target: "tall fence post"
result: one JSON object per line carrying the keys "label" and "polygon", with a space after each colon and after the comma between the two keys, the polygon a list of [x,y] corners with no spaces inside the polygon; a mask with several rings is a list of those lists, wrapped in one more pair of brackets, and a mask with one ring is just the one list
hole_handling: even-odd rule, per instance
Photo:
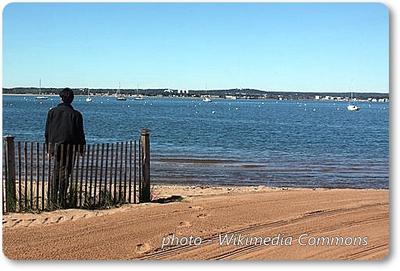
{"label": "tall fence post", "polygon": [[15,212],[16,210],[16,185],[15,162],[15,150],[14,137],[12,136],[7,136],[5,137],[6,145],[6,150],[5,148],[6,154],[6,162],[5,160],[7,170],[6,183],[6,208],[7,212]]}
{"label": "tall fence post", "polygon": [[142,180],[142,184],[140,194],[139,193],[140,198],[139,202],[149,202],[151,201],[150,190],[150,131],[147,129],[141,129],[141,144],[142,148],[141,149],[142,153],[141,157],[142,163],[141,162],[142,167],[141,169],[143,178]]}

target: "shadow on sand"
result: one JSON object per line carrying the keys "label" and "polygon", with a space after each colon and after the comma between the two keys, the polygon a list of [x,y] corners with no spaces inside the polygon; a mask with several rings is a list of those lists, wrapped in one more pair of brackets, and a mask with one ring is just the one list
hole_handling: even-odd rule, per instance
{"label": "shadow on sand", "polygon": [[172,196],[164,198],[160,198],[155,200],[150,201],[153,203],[158,203],[162,204],[174,202],[179,202],[183,200],[183,197],[178,195],[172,195]]}

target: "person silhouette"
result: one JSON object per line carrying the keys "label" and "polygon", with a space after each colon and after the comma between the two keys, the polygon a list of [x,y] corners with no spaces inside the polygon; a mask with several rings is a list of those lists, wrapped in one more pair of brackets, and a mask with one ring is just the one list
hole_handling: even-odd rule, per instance
{"label": "person silhouette", "polygon": [[60,207],[65,208],[67,204],[67,199],[66,199],[69,183],[69,176],[71,173],[75,158],[75,154],[78,152],[83,155],[86,142],[83,124],[83,118],[81,113],[73,108],[71,104],[74,99],[74,92],[69,88],[64,88],[59,94],[61,101],[59,105],[48,111],[45,130],[45,140],[49,156],[55,156],[55,164],[49,198],[51,199],[52,204]]}

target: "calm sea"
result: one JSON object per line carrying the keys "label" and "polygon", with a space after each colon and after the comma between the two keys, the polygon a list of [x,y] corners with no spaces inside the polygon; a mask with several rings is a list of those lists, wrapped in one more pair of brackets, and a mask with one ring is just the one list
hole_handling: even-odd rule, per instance
{"label": "calm sea", "polygon": [[[361,110],[357,112],[347,111],[345,102],[240,100],[214,100],[210,104],[195,99],[149,98],[142,100],[117,101],[110,97],[95,97],[91,103],[85,102],[85,97],[76,97],[73,106],[83,113],[87,141],[91,143],[124,141],[138,138],[140,128],[149,128],[151,132],[152,162],[152,181],[159,183],[211,184],[262,185],[278,187],[340,187],[363,188],[389,188],[389,103],[360,103]],[[44,141],[44,129],[47,111],[58,104],[58,97],[38,102],[33,96],[3,96],[3,135],[10,134],[15,136],[17,140]]]}

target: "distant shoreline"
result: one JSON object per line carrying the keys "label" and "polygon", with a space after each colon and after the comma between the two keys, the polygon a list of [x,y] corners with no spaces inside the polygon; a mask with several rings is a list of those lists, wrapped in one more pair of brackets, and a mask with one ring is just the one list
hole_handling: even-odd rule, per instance
{"label": "distant shoreline", "polygon": [[[309,101],[332,102],[348,102],[348,99],[344,98],[333,97],[329,98],[302,98],[298,97],[297,99],[287,98],[261,97],[240,97],[233,99],[226,97],[219,97],[211,96],[211,100],[226,100],[230,101],[241,100],[252,100],[289,101]],[[203,96],[198,97],[196,96],[173,96],[151,95],[146,95],[140,94],[143,98],[158,99],[196,99],[200,100],[203,99]],[[28,93],[2,93],[3,96],[16,96],[14,97],[23,96],[31,96],[35,97],[37,96],[54,97],[58,97],[58,94],[50,94]],[[353,101],[360,102],[370,102],[387,103],[391,101],[387,98],[370,98],[366,99],[356,99]],[[91,94],[90,97],[101,97],[114,98],[116,94]],[[134,99],[137,95],[128,94],[130,95],[122,95],[128,98]],[[75,94],[75,97],[85,97],[88,95],[82,94]]]}
{"label": "distant shoreline", "polygon": [[[178,89],[163,88],[153,89],[118,89],[96,88],[92,89],[86,88],[72,88],[76,95],[86,96],[89,94],[93,96],[104,95],[111,97],[117,94],[129,97],[141,96],[150,97],[185,98],[197,98],[220,99],[236,100],[236,99],[285,100],[317,100],[340,101],[363,101],[382,102],[389,101],[389,93],[375,92],[358,92],[350,90],[344,90],[341,92],[322,92],[314,91],[310,92],[292,91],[287,91],[265,90],[245,88],[221,89],[206,89],[200,90]],[[47,88],[25,87],[16,87],[14,88],[2,88],[3,95],[17,94],[20,95],[56,95],[63,88]]]}

